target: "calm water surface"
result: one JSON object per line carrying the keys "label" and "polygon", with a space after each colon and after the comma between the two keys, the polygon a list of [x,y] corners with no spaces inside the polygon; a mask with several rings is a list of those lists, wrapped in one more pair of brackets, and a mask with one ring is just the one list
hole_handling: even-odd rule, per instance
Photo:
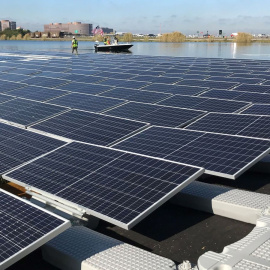
{"label": "calm water surface", "polygon": [[[220,43],[196,42],[174,43],[143,42],[133,42],[134,46],[130,50],[131,53],[135,55],[167,56],[181,56],[223,58],[241,58],[270,60],[270,43],[255,43],[248,45],[238,44],[229,42],[227,43]],[[52,51],[71,52],[71,41],[0,41],[0,51]],[[94,48],[94,42],[80,41],[79,44],[79,54],[88,53],[95,53]]]}

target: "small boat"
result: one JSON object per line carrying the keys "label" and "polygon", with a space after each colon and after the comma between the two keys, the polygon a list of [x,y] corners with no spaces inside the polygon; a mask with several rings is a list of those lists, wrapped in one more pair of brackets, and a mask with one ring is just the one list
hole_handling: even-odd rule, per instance
{"label": "small boat", "polygon": [[94,45],[95,49],[96,52],[100,51],[109,52],[115,52],[128,51],[133,45],[129,43],[125,44],[116,44],[104,45],[96,44]]}

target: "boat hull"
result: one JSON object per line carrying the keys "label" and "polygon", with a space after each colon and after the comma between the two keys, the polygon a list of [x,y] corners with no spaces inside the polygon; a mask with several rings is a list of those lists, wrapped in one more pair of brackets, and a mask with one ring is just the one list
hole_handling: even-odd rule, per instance
{"label": "boat hull", "polygon": [[114,44],[110,45],[95,45],[95,51],[105,51],[109,52],[107,51],[116,52],[127,51],[134,45],[130,44]]}

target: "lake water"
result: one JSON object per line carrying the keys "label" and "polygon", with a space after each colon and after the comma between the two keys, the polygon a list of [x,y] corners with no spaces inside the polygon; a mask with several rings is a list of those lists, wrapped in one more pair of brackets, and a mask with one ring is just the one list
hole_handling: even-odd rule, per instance
{"label": "lake water", "polygon": [[[233,43],[230,42],[226,43],[212,42],[214,43],[206,42],[196,42],[174,43],[144,42],[133,42],[134,46],[130,50],[131,53],[135,55],[167,56],[180,56],[222,58],[236,58],[259,59],[270,60],[270,43],[253,43],[249,45]],[[0,40],[0,51],[52,51],[71,52],[71,41],[39,41],[41,40],[33,41],[5,41]],[[88,53],[95,53],[94,48],[94,42],[84,41],[79,41],[79,54]]]}

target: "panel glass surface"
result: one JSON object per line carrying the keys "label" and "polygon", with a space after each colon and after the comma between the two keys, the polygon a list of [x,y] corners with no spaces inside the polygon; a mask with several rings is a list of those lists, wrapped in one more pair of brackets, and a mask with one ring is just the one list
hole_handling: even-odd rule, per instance
{"label": "panel glass surface", "polygon": [[[23,256],[19,253],[25,252],[24,256],[31,252],[26,250],[36,243],[35,249],[42,245],[45,242],[38,243],[42,238],[47,237],[46,242],[54,237],[49,235],[61,228],[67,221],[50,214],[33,205],[22,200],[0,189],[0,199],[1,203],[0,214],[0,251],[1,249],[0,258],[0,269],[5,269]],[[56,235],[63,231],[62,229]],[[15,257],[21,255],[18,259]]]}
{"label": "panel glass surface", "polygon": [[28,125],[33,124],[37,122],[60,113],[66,110],[66,108],[49,104],[23,99],[17,98],[0,104],[0,118],[4,119],[4,120],[16,123],[27,126]]}
{"label": "panel glass surface", "polygon": [[201,175],[202,169],[184,165],[117,151],[113,149],[99,147],[76,143],[71,143],[39,159],[8,174],[7,177],[50,193],[56,196],[89,209],[90,213],[101,218],[128,229],[156,208],[162,203],[166,201],[186,184]]}
{"label": "panel glass surface", "polygon": [[98,96],[91,95],[87,95],[76,93],[72,93],[67,95],[66,95],[49,101],[49,103],[67,107],[70,108],[78,109],[93,112],[101,112],[105,110],[119,105],[122,103],[126,102],[125,100],[110,98]]}
{"label": "panel glass surface", "polygon": [[234,136],[225,135],[185,130],[156,127],[152,127],[114,146],[115,148],[162,158],[183,163],[204,167],[207,173],[229,178],[234,179],[255,162],[260,157],[270,152],[270,141]]}
{"label": "panel glass surface", "polygon": [[108,111],[105,114],[115,116],[146,122],[154,125],[172,127],[181,127],[191,122],[205,114],[207,112],[197,110],[193,110],[177,108],[166,106],[147,104],[131,102],[128,103]]}
{"label": "panel glass surface", "polygon": [[102,145],[106,146],[134,132],[139,129],[143,128],[146,124],[138,122],[103,115],[73,110],[60,115],[42,122],[31,127],[39,130],[75,140],[95,144]]}

